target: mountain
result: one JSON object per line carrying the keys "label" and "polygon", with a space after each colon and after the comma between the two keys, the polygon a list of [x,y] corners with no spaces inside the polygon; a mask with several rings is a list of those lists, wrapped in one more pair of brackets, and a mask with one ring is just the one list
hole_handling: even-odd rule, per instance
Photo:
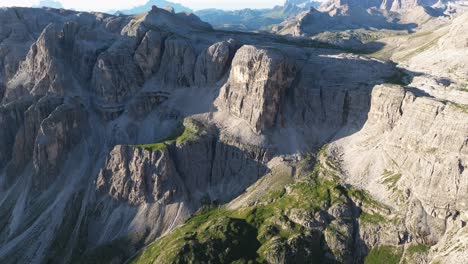
{"label": "mountain", "polygon": [[146,4],[139,6],[134,7],[129,9],[119,10],[110,11],[109,13],[117,13],[127,15],[134,15],[144,13],[151,9],[152,6],[165,7],[172,7],[174,11],[174,12],[178,13],[183,12],[194,12],[189,8],[184,6],[178,3],[174,3],[169,1],[163,0],[149,0]]}
{"label": "mountain", "polygon": [[[429,36],[435,36],[434,31],[441,32],[438,28],[444,26],[449,27],[453,18],[463,13],[468,9],[464,3],[459,1],[402,1],[397,2],[383,1],[328,1],[317,8],[311,8],[278,24],[271,27],[271,32],[282,35],[293,37],[307,38],[337,46],[350,50],[371,54],[377,52],[391,54],[404,53],[416,47],[407,44],[412,43],[423,49],[423,45],[431,45],[427,43],[414,43],[425,38],[416,37],[424,32]],[[441,64],[452,65],[444,57]],[[395,43],[388,40],[398,41],[400,47],[395,47]],[[388,60],[391,57],[385,56]],[[386,46],[381,51],[382,46]]]}
{"label": "mountain", "polygon": [[[468,139],[468,95],[463,64],[455,70],[439,71],[443,64],[416,68],[418,62],[436,62],[444,56],[461,64],[466,53],[466,16],[458,12],[439,20],[440,27],[416,29],[420,35],[400,35],[415,46],[401,64],[356,53],[315,40],[260,33],[219,31],[191,13],[177,13],[154,6],[146,12],[133,16],[124,16],[46,8],[0,8],[0,160],[0,263],[383,263],[463,263],[468,257]],[[395,50],[382,48],[389,58],[399,58],[398,44]],[[436,39],[429,47],[423,43],[432,38]]]}
{"label": "mountain", "polygon": [[425,1],[408,0],[402,1],[377,0],[367,1],[340,0],[329,0],[316,9],[312,8],[302,12],[296,16],[291,17],[279,24],[272,27],[272,31],[279,34],[297,36],[312,36],[322,32],[364,29],[373,31],[380,30],[392,30],[396,31],[400,30],[415,31],[415,28],[420,27],[434,18],[445,16],[444,12],[448,10],[448,6],[438,1],[429,0]]}
{"label": "mountain", "polygon": [[45,7],[56,8],[58,9],[63,8],[63,5],[59,2],[51,0],[41,0],[38,4],[33,7]]}
{"label": "mountain", "polygon": [[280,23],[289,17],[294,16],[308,8],[314,6],[319,6],[321,2],[313,1],[288,1],[282,6],[276,6],[270,9],[246,9],[231,11],[216,9],[208,9],[196,11],[195,14],[201,18],[204,21],[208,22],[216,28],[221,29],[248,31],[269,30],[272,25]]}

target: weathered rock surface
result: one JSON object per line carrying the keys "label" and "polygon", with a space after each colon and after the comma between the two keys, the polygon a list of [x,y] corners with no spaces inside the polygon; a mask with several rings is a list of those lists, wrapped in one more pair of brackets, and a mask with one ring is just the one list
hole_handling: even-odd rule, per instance
{"label": "weathered rock surface", "polygon": [[7,178],[7,182],[13,182],[15,178],[22,171],[32,158],[35,145],[36,136],[42,123],[58,106],[62,104],[63,99],[59,97],[44,97],[35,103],[25,111],[23,123],[15,138],[15,142],[13,148],[13,156],[6,170]]}
{"label": "weathered rock surface", "polygon": [[266,129],[271,128],[275,125],[278,115],[281,110],[281,101],[287,90],[292,84],[296,76],[297,69],[295,64],[289,60],[282,52],[274,49],[262,48],[257,48],[253,46],[244,46],[237,51],[232,63],[232,68],[227,83],[224,85],[218,98],[218,107],[222,110],[226,111],[233,115],[243,119],[247,122],[254,132],[260,133]]}
{"label": "weathered rock surface", "polygon": [[163,83],[167,85],[171,85],[187,87],[193,85],[194,81],[194,71],[196,59],[196,55],[189,40],[182,37],[172,36],[167,39],[165,43],[165,50],[161,64],[165,66],[159,71],[160,78]]}
{"label": "weathered rock surface", "polygon": [[145,35],[143,39],[135,52],[134,57],[138,65],[143,73],[145,79],[146,79],[159,70],[162,58],[164,47],[164,43],[167,36],[166,34],[158,31],[149,30]]}
{"label": "weathered rock surface", "polygon": [[170,203],[173,196],[185,196],[185,190],[180,187],[181,180],[174,164],[169,155],[167,149],[159,151],[154,151],[137,148],[129,146],[116,146],[112,151],[107,159],[105,168],[100,172],[96,183],[96,187],[99,192],[107,193],[113,198],[119,201],[136,205],[147,203],[153,203],[157,201],[162,204]]}
{"label": "weathered rock surface", "polygon": [[16,133],[17,133],[24,119],[24,113],[32,103],[32,100],[28,98],[28,99],[19,100],[5,105],[2,105],[0,109],[0,120],[3,125],[4,123],[4,129],[1,129],[0,134],[0,168],[3,168],[11,158],[12,154],[12,149],[14,142]]}
{"label": "weathered rock surface", "polygon": [[83,104],[78,100],[70,101],[58,107],[41,123],[35,144],[33,159],[34,169],[33,185],[40,189],[47,188],[49,184],[53,183],[59,173],[64,161],[67,159],[67,154],[78,144],[84,139],[89,127],[86,110]]}
{"label": "weathered rock surface", "polygon": [[352,184],[364,187],[383,200],[391,196],[393,201],[403,200],[402,210],[406,212],[406,226],[414,240],[432,245],[438,243],[448,231],[448,225],[454,222],[461,223],[466,222],[467,183],[465,179],[466,167],[465,163],[467,143],[466,132],[468,128],[466,121],[466,113],[461,106],[427,97],[419,97],[412,92],[401,87],[384,85],[374,88],[368,120],[361,131],[349,137],[337,140],[332,146],[338,157]]}
{"label": "weathered rock surface", "polygon": [[230,200],[268,171],[262,164],[263,152],[247,148],[243,150],[227,145],[216,137],[210,129],[206,129],[196,121],[186,121],[186,129],[194,130],[195,135],[188,142],[161,143],[160,150],[152,150],[150,146],[116,146],[107,159],[105,167],[99,174],[96,188],[102,192],[107,193],[116,199],[136,205],[158,201],[163,204],[172,202],[170,197],[186,197],[186,202],[197,207],[203,200],[223,202]]}
{"label": "weathered rock surface", "polygon": [[133,59],[133,55],[131,43],[124,42],[122,43],[118,43],[102,53],[98,58],[93,71],[92,84],[95,94],[102,98],[106,103],[119,103],[125,100],[130,96],[135,94],[141,87],[144,81],[142,72]]}
{"label": "weathered rock surface", "polygon": [[195,71],[195,84],[199,86],[207,85],[211,85],[215,83],[220,80],[230,66],[231,61],[234,55],[237,48],[237,45],[235,41],[231,39],[231,40],[216,43],[208,48],[202,52],[197,59]]}

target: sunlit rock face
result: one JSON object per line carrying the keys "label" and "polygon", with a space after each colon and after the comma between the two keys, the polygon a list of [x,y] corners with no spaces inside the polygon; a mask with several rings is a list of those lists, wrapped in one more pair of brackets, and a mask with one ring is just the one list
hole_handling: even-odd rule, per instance
{"label": "sunlit rock face", "polygon": [[281,100],[284,96],[287,88],[290,87],[296,75],[296,67],[293,62],[289,62],[287,57],[282,53],[272,49],[259,49],[253,46],[245,46],[238,50],[233,60],[231,70],[228,81],[224,86],[218,99],[220,108],[227,111],[231,114],[246,120],[255,132],[258,133],[275,125],[277,117],[281,109]]}

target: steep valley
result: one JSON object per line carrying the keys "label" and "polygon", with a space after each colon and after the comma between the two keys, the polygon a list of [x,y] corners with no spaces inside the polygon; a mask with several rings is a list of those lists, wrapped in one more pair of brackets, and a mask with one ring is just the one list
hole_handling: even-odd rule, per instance
{"label": "steep valley", "polygon": [[[381,50],[369,55],[351,53],[349,49],[309,39],[297,39],[269,34],[217,31],[191,13],[178,13],[154,6],[149,12],[133,16],[92,13],[46,8],[0,8],[0,226],[0,263],[468,263],[468,113],[466,23],[466,14],[446,19],[439,29],[381,39],[389,43]],[[436,35],[436,44],[418,51],[408,51],[405,45],[428,45],[426,40],[394,46],[390,43]]]}

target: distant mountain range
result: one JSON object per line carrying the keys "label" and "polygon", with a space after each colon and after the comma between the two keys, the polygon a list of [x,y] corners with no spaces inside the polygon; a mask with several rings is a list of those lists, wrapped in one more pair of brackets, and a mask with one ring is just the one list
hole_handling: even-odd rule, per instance
{"label": "distant mountain range", "polygon": [[56,8],[58,9],[63,8],[63,5],[59,2],[51,0],[42,0],[36,5],[32,7],[47,7]]}
{"label": "distant mountain range", "polygon": [[[282,35],[307,36],[330,30],[343,30],[367,27],[382,29],[411,29],[430,18],[441,14],[450,0],[368,0],[364,1],[358,0],[286,0],[284,4],[265,9],[247,9],[236,10],[206,9],[195,11],[183,5],[165,0],[150,0],[145,4],[128,9],[120,10],[108,10],[107,13],[113,14],[134,15],[146,12],[154,6],[162,8],[169,7],[170,11],[175,13],[186,12],[194,13],[202,20],[210,24],[217,29],[244,31],[263,31],[274,32]],[[42,0],[36,7],[64,8],[59,2],[52,0]]]}
{"label": "distant mountain range", "polygon": [[194,12],[198,16],[204,21],[210,23],[215,28],[222,29],[255,31],[256,30],[265,30],[269,31],[273,25],[278,24],[291,17],[295,16],[311,7],[318,7],[321,3],[321,1],[302,0],[287,0],[283,6],[276,6],[270,9],[246,9],[229,11],[217,9],[207,9]]}
{"label": "distant mountain range", "polygon": [[284,35],[299,36],[310,36],[321,32],[339,30],[360,29],[358,28],[373,29],[410,30],[423,24],[433,17],[442,16],[446,8],[441,6],[451,1],[425,0],[371,0],[367,1],[355,0],[329,0],[316,9],[311,7],[304,12],[288,19],[272,28],[273,32]]}
{"label": "distant mountain range", "polygon": [[164,0],[149,0],[146,4],[129,9],[123,10],[116,10],[109,13],[119,13],[127,15],[131,15],[138,14],[146,12],[151,9],[152,6],[162,7],[166,7],[169,6],[173,8],[176,13],[183,12],[192,12],[194,11],[187,7],[180,4]]}

